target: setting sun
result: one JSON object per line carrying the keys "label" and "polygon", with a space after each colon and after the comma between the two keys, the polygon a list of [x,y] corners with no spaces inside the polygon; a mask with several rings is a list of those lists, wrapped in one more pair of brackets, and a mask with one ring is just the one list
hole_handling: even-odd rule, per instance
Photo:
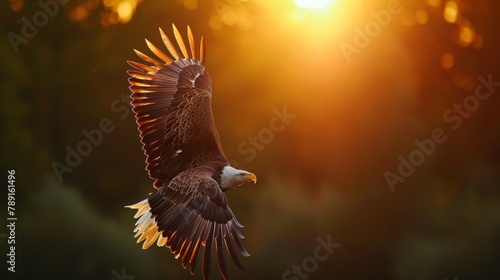
{"label": "setting sun", "polygon": [[295,0],[295,4],[300,8],[313,9],[321,9],[326,7],[331,1],[329,0]]}

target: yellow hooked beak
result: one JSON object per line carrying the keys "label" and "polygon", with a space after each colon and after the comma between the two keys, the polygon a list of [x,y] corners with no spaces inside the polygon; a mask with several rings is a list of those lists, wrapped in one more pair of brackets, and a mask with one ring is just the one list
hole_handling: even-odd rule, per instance
{"label": "yellow hooked beak", "polygon": [[251,173],[243,175],[243,179],[250,181],[251,181],[255,184],[257,182],[257,178],[255,174]]}

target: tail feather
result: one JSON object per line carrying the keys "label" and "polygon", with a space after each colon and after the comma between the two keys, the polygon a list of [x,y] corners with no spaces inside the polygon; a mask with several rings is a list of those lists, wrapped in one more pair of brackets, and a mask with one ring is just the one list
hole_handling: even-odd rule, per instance
{"label": "tail feather", "polygon": [[148,248],[157,241],[157,246],[163,246],[167,243],[167,238],[162,236],[161,232],[159,230],[156,222],[154,218],[151,213],[151,208],[148,202],[148,198],[133,205],[125,206],[126,208],[135,209],[138,211],[134,216],[134,218],[138,219],[136,223],[136,227],[134,230],[135,234],[134,238],[138,238],[137,243],[144,241],[142,248],[147,249]]}

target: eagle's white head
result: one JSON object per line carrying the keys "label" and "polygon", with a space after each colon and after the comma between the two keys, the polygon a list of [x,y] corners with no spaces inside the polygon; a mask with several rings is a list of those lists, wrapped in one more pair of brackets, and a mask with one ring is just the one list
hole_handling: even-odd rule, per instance
{"label": "eagle's white head", "polygon": [[221,179],[221,187],[223,191],[229,190],[242,184],[247,182],[251,182],[256,183],[257,179],[253,173],[247,171],[234,168],[230,166],[226,166],[222,168]]}

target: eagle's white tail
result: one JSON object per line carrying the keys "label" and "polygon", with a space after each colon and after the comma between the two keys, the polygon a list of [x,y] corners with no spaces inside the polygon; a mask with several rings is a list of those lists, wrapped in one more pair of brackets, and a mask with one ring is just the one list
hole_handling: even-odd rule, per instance
{"label": "eagle's white tail", "polygon": [[133,209],[137,209],[137,213],[133,217],[137,219],[136,226],[134,230],[136,233],[134,237],[135,238],[139,237],[137,243],[144,241],[142,248],[145,249],[149,248],[157,240],[157,246],[166,246],[167,238],[162,236],[161,232],[159,232],[157,224],[154,218],[151,213],[151,209],[147,199],[146,199],[133,205],[125,206],[127,208]]}

